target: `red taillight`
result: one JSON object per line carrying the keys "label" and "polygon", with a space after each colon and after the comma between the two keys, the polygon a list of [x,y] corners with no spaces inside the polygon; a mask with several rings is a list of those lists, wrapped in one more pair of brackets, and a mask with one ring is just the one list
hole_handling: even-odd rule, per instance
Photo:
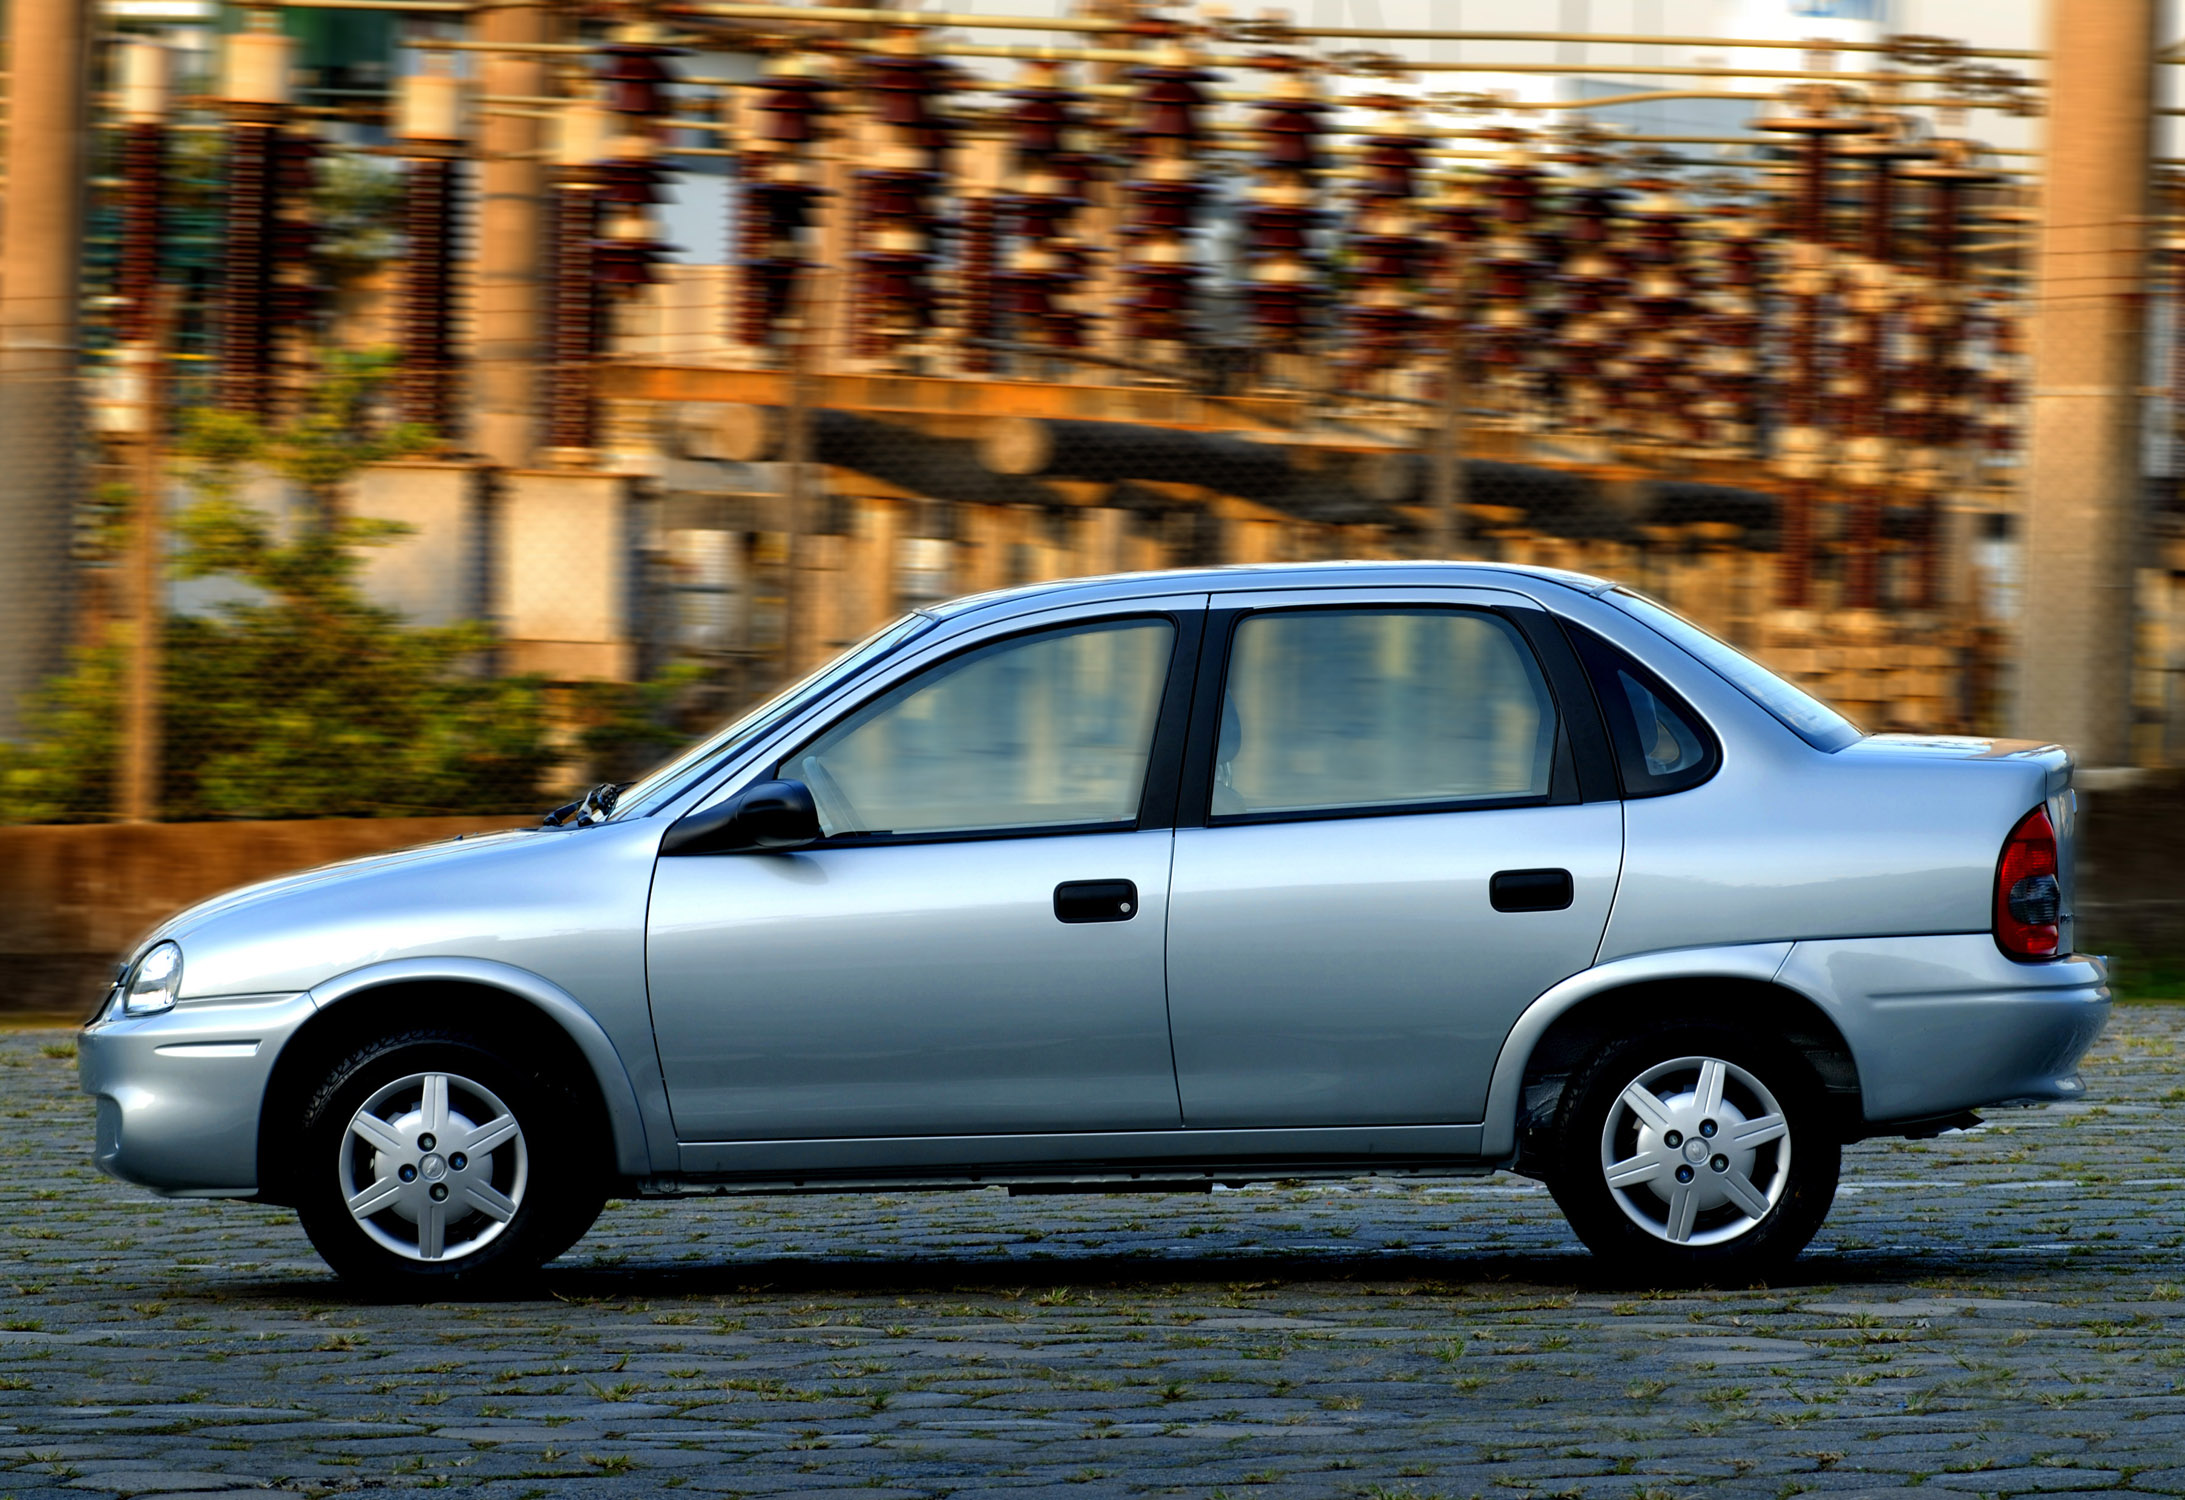
{"label": "red taillight", "polygon": [[2060,941],[2059,924],[2061,899],[2056,835],[2044,808],[2037,807],[2020,820],[2004,843],[1997,870],[1995,896],[1995,937],[2002,950],[2013,959],[2034,960],[2056,957]]}

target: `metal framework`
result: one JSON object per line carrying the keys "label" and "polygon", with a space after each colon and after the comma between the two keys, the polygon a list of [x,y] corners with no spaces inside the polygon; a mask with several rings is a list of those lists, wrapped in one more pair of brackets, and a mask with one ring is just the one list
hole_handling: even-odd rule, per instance
{"label": "metal framework", "polygon": [[[1053,17],[705,1],[594,13],[571,5],[528,34],[464,29],[470,5],[389,0],[292,0],[297,5],[410,12],[419,53],[533,67],[470,90],[444,137],[399,141],[406,183],[395,294],[401,412],[459,447],[467,429],[460,254],[469,163],[540,163],[534,462],[607,464],[688,402],[718,407],[750,462],[785,462],[785,493],[992,497],[1056,511],[1097,501],[1374,528],[1392,548],[1507,547],[1540,512],[1495,504],[1467,468],[1490,459],[1600,487],[1719,494],[1728,519],[1622,528],[1651,545],[1740,550],[1768,574],[1763,603],[1792,620],[1818,608],[1919,614],[1941,631],[1966,589],[1949,565],[1951,516],[2007,505],[2022,377],[2026,152],[1987,150],[1966,125],[2043,109],[2045,55],[1910,36],[1858,43],[1306,25],[1134,7]],[[389,100],[320,93],[272,112],[220,96],[180,100],[166,130],[197,130],[216,107],[230,135],[218,367],[224,401],[263,413],[278,398],[281,331],[328,304],[292,202],[308,160],[281,156],[313,119],[389,120]],[[658,227],[661,193],[706,157],[730,167],[725,264],[670,264]],[[1621,106],[1734,99],[1755,105],[1748,132],[1619,132],[1606,123]],[[1547,62],[1521,50],[1572,42],[1744,52],[1743,58]],[[1508,98],[1483,91],[1495,76],[1623,78],[1633,86],[1590,98]],[[681,52],[754,56],[757,77],[707,76],[682,67]],[[121,308],[141,303],[147,265],[136,230]],[[476,205],[480,242],[495,235],[491,198]],[[1405,55],[1461,43],[1462,58]]]}

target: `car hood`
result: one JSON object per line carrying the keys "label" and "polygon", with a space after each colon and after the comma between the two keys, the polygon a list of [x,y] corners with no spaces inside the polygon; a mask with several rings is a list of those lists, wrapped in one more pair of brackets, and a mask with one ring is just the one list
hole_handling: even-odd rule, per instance
{"label": "car hood", "polygon": [[144,939],[144,944],[168,938],[181,939],[213,918],[260,906],[305,889],[366,880],[378,873],[400,867],[453,863],[476,859],[487,851],[514,842],[546,836],[546,830],[522,828],[505,831],[465,835],[336,862],[246,885],[205,900],[174,914]]}
{"label": "car hood", "polygon": [[300,993],[341,977],[397,961],[483,961],[546,979],[572,995],[621,999],[642,994],[642,949],[647,895],[661,828],[640,820],[564,830],[516,830],[436,843],[334,864],[243,888],[178,913],[151,936],[179,940],[185,955],[181,999]]}

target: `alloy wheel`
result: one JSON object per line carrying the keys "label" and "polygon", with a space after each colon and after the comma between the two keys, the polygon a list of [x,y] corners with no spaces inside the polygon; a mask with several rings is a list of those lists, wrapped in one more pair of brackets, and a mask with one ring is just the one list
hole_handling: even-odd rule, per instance
{"label": "alloy wheel", "polygon": [[1758,1226],[1781,1200],[1790,1181],[1791,1137],[1783,1106],[1753,1072],[1710,1056],[1685,1056],[1658,1063],[1627,1084],[1608,1111],[1600,1141],[1600,1167],[1610,1194],[1627,1218],[1654,1238],[1671,1244],[1705,1246],[1736,1240]]}
{"label": "alloy wheel", "polygon": [[516,1116],[495,1094],[474,1081],[452,1072],[425,1072],[399,1077],[376,1090],[352,1115],[339,1146],[339,1183],[342,1200],[358,1227],[380,1247],[408,1260],[442,1262],[470,1256],[501,1235],[523,1204],[529,1185],[528,1145]]}

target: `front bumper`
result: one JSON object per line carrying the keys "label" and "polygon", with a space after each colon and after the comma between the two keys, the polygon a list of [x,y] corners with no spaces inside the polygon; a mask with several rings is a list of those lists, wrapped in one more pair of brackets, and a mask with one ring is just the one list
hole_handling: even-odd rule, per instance
{"label": "front bumper", "polygon": [[1987,933],[1937,936],[1796,943],[1777,978],[1823,1005],[1841,1030],[1857,1065],[1865,1120],[1872,1123],[1932,1118],[1984,1106],[2062,1101],[2084,1096],[2077,1063],[2100,1034],[2111,1009],[2104,961],[2083,954],[2029,965],[2004,957]]}
{"label": "front bumper", "polygon": [[111,1175],[170,1196],[248,1197],[257,1193],[260,1110],[274,1063],[286,1041],[315,1008],[308,994],[188,1001],[158,1016],[99,1018],[82,1030],[77,1044],[82,1089],[97,1099],[96,1165]]}

